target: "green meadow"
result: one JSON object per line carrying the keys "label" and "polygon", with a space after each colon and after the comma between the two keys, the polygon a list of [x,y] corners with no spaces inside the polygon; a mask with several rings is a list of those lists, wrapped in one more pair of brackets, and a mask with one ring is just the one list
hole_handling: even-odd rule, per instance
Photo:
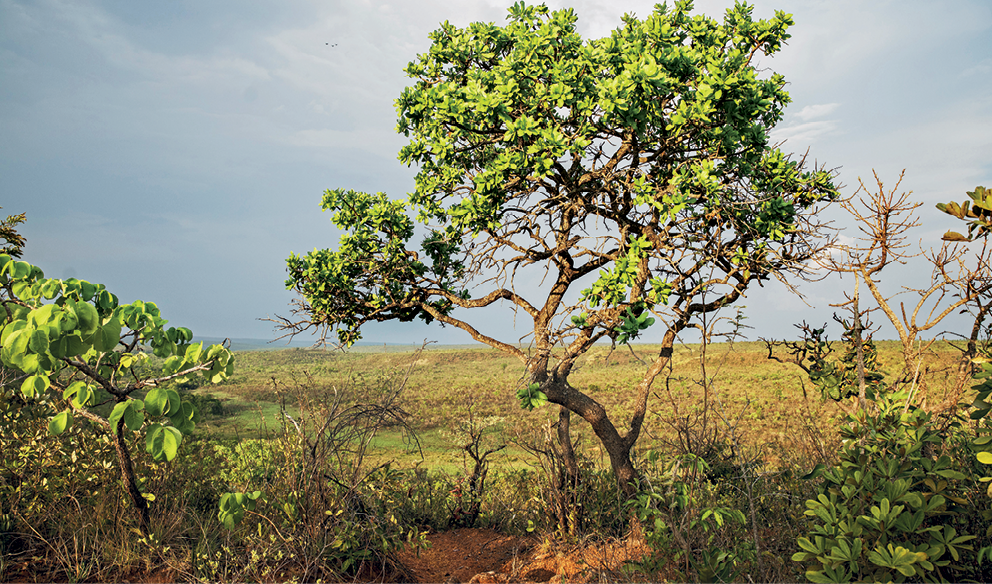
{"label": "green meadow", "polygon": [[[469,415],[500,418],[497,434],[510,445],[493,460],[495,464],[521,465],[524,452],[512,444],[531,438],[528,434],[557,420],[557,408],[549,405],[530,412],[522,410],[514,396],[523,379],[523,365],[516,359],[489,348],[432,346],[425,349],[366,347],[346,352],[319,348],[237,352],[235,376],[220,385],[199,387],[192,392],[202,400],[218,400],[217,413],[204,415],[197,431],[221,438],[265,438],[285,430],[299,414],[298,403],[301,392],[339,393],[352,403],[370,398],[369,391],[399,390],[397,401],[410,427],[403,431],[388,428],[376,436],[376,454],[407,464],[449,469],[459,457],[457,426]],[[804,372],[794,364],[772,361],[763,342],[740,342],[707,345],[688,344],[677,347],[670,372],[653,386],[652,408],[637,452],[678,446],[694,428],[701,430],[704,424],[714,433],[732,428],[741,446],[758,452],[773,461],[798,450],[827,448],[816,440],[828,440],[844,413],[842,406],[822,400]],[[589,352],[570,376],[572,384],[588,393],[614,413],[630,407],[633,389],[659,347],[652,345],[634,345],[629,348],[598,347]],[[953,389],[960,351],[945,341],[932,346],[925,366],[930,373],[929,400],[935,403],[945,400]],[[586,454],[608,467],[586,422],[573,416],[573,427]],[[897,371],[901,363],[898,342],[877,342],[882,372]],[[419,442],[411,440],[407,430],[412,430]]]}

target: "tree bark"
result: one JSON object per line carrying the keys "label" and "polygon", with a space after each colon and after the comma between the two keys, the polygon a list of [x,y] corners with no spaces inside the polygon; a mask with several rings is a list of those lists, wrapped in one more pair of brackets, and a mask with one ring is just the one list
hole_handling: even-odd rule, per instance
{"label": "tree bark", "polygon": [[129,432],[124,425],[124,419],[118,420],[114,442],[120,468],[122,482],[137,512],[140,530],[146,537],[150,532],[150,521],[148,505],[138,488],[133,466],[126,442],[125,432]]}
{"label": "tree bark", "polygon": [[[621,490],[627,498],[634,496],[638,489],[638,474],[631,460],[630,452],[639,437],[646,411],[649,393],[654,380],[669,364],[677,331],[671,329],[666,332],[659,355],[651,365],[636,389],[635,409],[627,432],[622,436],[601,404],[586,394],[574,388],[564,378],[548,377],[542,387],[550,402],[555,403],[580,416],[588,422],[610,458],[611,464]],[[562,414],[559,413],[559,434],[562,430]]]}
{"label": "tree bark", "polygon": [[570,432],[570,417],[571,413],[566,407],[560,407],[559,414],[559,420],[557,428],[557,434],[558,440],[561,446],[563,463],[566,471],[567,484],[572,488],[576,487],[578,480],[578,467],[575,452],[571,441]]}

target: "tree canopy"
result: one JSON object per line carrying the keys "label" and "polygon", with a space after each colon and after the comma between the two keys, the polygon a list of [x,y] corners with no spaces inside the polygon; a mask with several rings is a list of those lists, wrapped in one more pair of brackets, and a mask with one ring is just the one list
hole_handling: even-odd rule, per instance
{"label": "tree canopy", "polygon": [[[599,438],[630,447],[637,438],[650,384],[667,363],[675,337],[699,316],[736,301],[752,282],[803,272],[825,242],[815,213],[836,195],[831,172],[792,158],[770,143],[769,134],[789,100],[781,74],[762,75],[756,60],[777,53],[788,38],[792,17],[779,11],[769,20],[753,20],[752,7],[739,2],[722,20],[691,14],[692,2],[679,0],[672,8],[661,4],[643,21],[629,14],[608,38],[585,40],[577,34],[575,12],[515,3],[505,26],[478,22],[461,29],[446,22],[430,35],[431,49],[409,64],[405,72],[416,81],[397,99],[398,130],[410,139],[399,155],[400,162],[418,167],[415,190],[404,200],[344,189],[326,191],[321,205],[344,233],[336,250],[325,249],[289,258],[287,285],[299,292],[302,320],[283,323],[295,332],[314,327],[335,330],[341,344],[355,343],[367,322],[420,319],[458,326],[477,340],[517,356],[527,367],[534,389],[521,397],[525,407],[536,393],[590,420]],[[664,347],[637,389],[630,430],[620,437],[598,402],[566,383],[574,361],[597,341],[629,342],[658,319],[665,323]],[[468,322],[471,309],[506,301],[533,321],[531,350],[491,337]],[[544,287],[528,298],[515,287],[515,278],[533,274],[533,266],[547,271]],[[415,252],[415,224],[426,233]]]}

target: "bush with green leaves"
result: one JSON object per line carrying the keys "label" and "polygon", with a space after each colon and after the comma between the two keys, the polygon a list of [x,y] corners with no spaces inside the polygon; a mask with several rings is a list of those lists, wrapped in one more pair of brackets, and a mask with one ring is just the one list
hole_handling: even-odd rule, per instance
{"label": "bush with green leaves", "polygon": [[[683,578],[704,582],[726,582],[739,580],[746,561],[754,557],[754,550],[747,538],[727,537],[727,533],[743,529],[747,524],[747,519],[743,512],[719,499],[717,485],[705,479],[711,469],[704,459],[692,454],[686,454],[667,461],[651,450],[647,461],[656,471],[652,480],[644,481],[643,488],[628,504],[642,525],[645,541],[652,551],[631,567],[650,575],[673,571]],[[735,542],[731,547],[727,545],[728,541]]]}
{"label": "bush with green leaves", "polygon": [[298,412],[293,418],[284,409],[279,417],[287,419],[281,433],[271,440],[248,440],[232,448],[224,446],[215,448],[225,467],[219,473],[230,492],[222,494],[218,520],[236,536],[270,529],[295,557],[308,558],[303,580],[313,580],[331,575],[357,575],[363,568],[396,566],[395,551],[408,543],[422,544],[423,535],[415,525],[404,524],[398,498],[413,492],[404,474],[372,456],[376,436],[385,428],[406,427],[407,414],[399,406],[398,398],[406,382],[406,377],[382,377],[374,383],[331,388],[317,386],[313,378],[305,373],[291,386],[281,388],[287,401],[297,404]]}
{"label": "bush with green leaves", "polygon": [[[155,304],[138,300],[124,305],[103,286],[72,278],[65,280],[46,278],[39,267],[0,254],[0,356],[3,366],[18,372],[19,401],[47,400],[57,405],[47,424],[51,435],[61,435],[80,417],[88,430],[95,431],[89,441],[99,440],[99,435],[109,436],[115,449],[120,479],[137,513],[141,531],[149,533],[148,499],[154,498],[140,490],[129,445],[134,432],[142,434],[146,451],[157,461],[171,461],[177,456],[183,436],[192,432],[198,419],[196,409],[174,389],[163,387],[168,381],[179,382],[197,375],[215,383],[232,374],[234,362],[231,352],[220,344],[205,348],[202,343],[193,343],[190,329],[169,327]],[[164,360],[156,372],[149,367],[149,352]]]}
{"label": "bush with green leaves", "polygon": [[961,425],[955,420],[944,420],[909,403],[906,392],[894,392],[876,399],[872,408],[863,409],[848,417],[846,425],[841,428],[843,446],[836,466],[821,471],[823,481],[817,498],[807,501],[807,513],[813,525],[808,535],[798,540],[801,551],[794,554],[793,560],[807,563],[806,577],[813,582],[936,580],[961,580],[969,576],[968,567],[974,563],[973,535],[957,532],[954,519],[962,512],[968,512],[968,496],[974,485],[973,479],[961,472],[955,457],[948,454],[944,446]]}

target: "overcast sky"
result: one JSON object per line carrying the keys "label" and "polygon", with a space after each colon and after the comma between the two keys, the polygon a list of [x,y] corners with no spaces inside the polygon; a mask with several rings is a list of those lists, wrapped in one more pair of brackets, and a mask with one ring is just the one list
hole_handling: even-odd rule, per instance
{"label": "overcast sky", "polygon": [[[372,0],[250,2],[76,2],[0,0],[0,203],[4,213],[28,213],[26,259],[41,266],[50,277],[75,277],[105,284],[126,303],[138,298],[156,302],[170,321],[205,336],[272,338],[272,326],[256,319],[286,312],[292,294],[284,289],[286,255],[334,245],[337,234],[318,206],[324,189],[344,187],[405,197],[415,172],[395,160],[403,141],[395,132],[394,100],[408,82],[401,69],[430,45],[427,36],[444,19],[461,26],[477,20],[504,22],[509,1],[469,0],[383,2]],[[874,170],[890,185],[905,167],[903,187],[924,203],[919,237],[928,246],[955,223],[932,208],[936,202],[962,199],[976,184],[992,185],[992,5],[987,1],[759,0],[754,14],[769,18],[776,8],[794,14],[793,37],[779,55],[760,64],[786,76],[793,101],[774,137],[786,140],[785,151],[805,152],[837,172],[848,193]],[[745,301],[753,336],[792,336],[791,323],[829,319],[828,303],[840,300],[840,282],[805,288],[817,312],[775,287],[754,290]],[[605,37],[627,12],[646,17],[653,1],[584,1],[548,3],[550,7],[574,6],[583,36]],[[368,328],[364,337],[371,342],[467,341],[461,331],[401,323]],[[516,339],[504,309],[484,314],[486,330]],[[697,11],[720,17],[730,2],[696,2]]]}

